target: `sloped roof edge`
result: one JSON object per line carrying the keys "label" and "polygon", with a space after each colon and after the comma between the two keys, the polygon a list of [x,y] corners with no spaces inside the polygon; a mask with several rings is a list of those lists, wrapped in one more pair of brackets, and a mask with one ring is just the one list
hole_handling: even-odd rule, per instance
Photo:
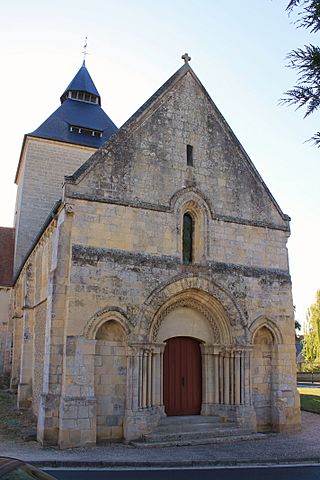
{"label": "sloped roof edge", "polygon": [[96,162],[101,156],[101,151],[112,150],[113,146],[119,142],[121,138],[130,133],[130,131],[134,129],[138,122],[142,120],[143,115],[147,112],[152,104],[157,100],[170,88],[191,69],[188,64],[184,64],[181,68],[172,75],[149,99],[120,127],[118,131],[113,134],[104,145],[99,148],[96,153],[91,156],[79,169],[75,171],[73,175],[67,176],[65,177],[66,183],[77,183],[89,172]]}
{"label": "sloped roof edge", "polygon": [[65,90],[61,96],[61,99],[65,93],[71,90],[77,90],[86,92],[95,95],[100,98],[100,95],[87,69],[84,63],[78,71]]}
{"label": "sloped roof edge", "polygon": [[189,72],[198,84],[200,88],[211,104],[214,110],[217,112],[218,118],[225,127],[232,139],[239,148],[248,164],[250,171],[258,180],[261,184],[283,220],[289,222],[291,218],[286,214],[284,214],[280,207],[267,186],[240,142],[220,111],[211,98],[209,94],[193,70],[187,62],[173,74],[146,102],[120,127],[118,131],[111,136],[108,141],[97,150],[79,169],[75,171],[73,175],[65,177],[66,183],[78,183],[93,167],[95,163],[103,158],[102,152],[104,153],[111,150],[123,137],[131,133],[142,120],[149,110],[152,105],[158,100],[170,89],[185,75]]}

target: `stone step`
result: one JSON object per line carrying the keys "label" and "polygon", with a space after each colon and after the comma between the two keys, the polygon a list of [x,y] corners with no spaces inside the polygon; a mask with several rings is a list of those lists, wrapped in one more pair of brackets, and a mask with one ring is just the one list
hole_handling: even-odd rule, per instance
{"label": "stone step", "polygon": [[211,416],[196,415],[188,416],[168,416],[160,420],[160,425],[172,425],[177,424],[175,425],[187,424],[207,422],[208,423],[219,423],[222,421],[222,417],[221,417],[217,415]]}
{"label": "stone step", "polygon": [[184,424],[186,423],[180,424],[161,424],[156,428],[155,432],[161,433],[164,432],[176,432],[177,430],[182,431],[195,431],[202,430],[214,431],[220,428],[234,427],[237,425],[232,421],[222,423],[220,422],[216,422],[212,423],[199,421],[198,423]]}
{"label": "stone step", "polygon": [[134,441],[129,444],[137,448],[160,448],[180,446],[192,446],[210,444],[231,443],[235,443],[240,441],[257,440],[265,439],[267,434],[255,433],[251,433],[249,434],[243,434],[224,436],[219,436],[221,437],[214,436],[202,438],[191,438],[179,440],[175,440],[153,441],[150,442],[146,441]]}
{"label": "stone step", "polygon": [[143,435],[143,440],[149,442],[176,441],[192,439],[199,439],[226,436],[241,434],[249,432],[244,432],[235,426],[231,427],[217,427],[214,431],[207,429],[183,430],[179,429],[174,431],[159,431],[157,428],[154,432],[147,434]]}

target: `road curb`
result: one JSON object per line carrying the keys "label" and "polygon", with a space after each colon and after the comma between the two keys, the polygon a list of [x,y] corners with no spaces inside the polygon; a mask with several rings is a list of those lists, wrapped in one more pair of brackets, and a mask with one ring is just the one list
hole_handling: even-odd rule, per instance
{"label": "road curb", "polygon": [[293,459],[284,459],[282,458],[270,460],[259,459],[253,460],[237,459],[225,461],[216,460],[212,461],[201,460],[189,461],[110,461],[101,460],[101,461],[50,460],[28,460],[28,462],[38,467],[43,468],[104,468],[125,469],[132,468],[136,469],[143,468],[194,468],[198,467],[204,468],[242,466],[261,466],[307,464],[320,464],[320,457],[315,458]]}

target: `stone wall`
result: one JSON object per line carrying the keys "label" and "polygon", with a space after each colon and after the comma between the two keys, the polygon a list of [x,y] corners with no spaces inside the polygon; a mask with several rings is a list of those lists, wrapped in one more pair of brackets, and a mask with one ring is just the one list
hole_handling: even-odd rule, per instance
{"label": "stone wall", "polygon": [[54,231],[55,220],[53,220],[44,233],[23,267],[13,289],[12,302],[12,322],[9,331],[13,339],[13,344],[11,378],[11,388],[18,388],[18,406],[25,408],[32,407],[33,412],[37,413],[40,399],[43,389],[43,382],[45,367],[45,359],[44,354],[47,323],[49,274],[52,270],[52,235]]}
{"label": "stone wall", "polygon": [[97,440],[118,440],[123,438],[123,425],[126,405],[127,385],[127,357],[125,333],[119,324],[111,321],[102,325],[98,331],[96,337],[97,340],[95,354],[95,376],[94,381],[97,406]]}
{"label": "stone wall", "polygon": [[28,250],[31,246],[54,205],[62,197],[62,187],[64,180],[64,176],[72,173],[84,163],[96,149],[37,138],[27,137],[25,143],[19,173],[17,177],[18,189],[17,194],[15,224],[16,231],[15,250],[15,273]]}
{"label": "stone wall", "polygon": [[[183,189],[192,187],[200,191],[203,198],[207,200],[211,211],[217,219],[233,220],[235,224],[255,224],[275,226],[287,230],[287,222],[255,168],[221,115],[191,71],[184,72],[141,111],[124,125],[116,135],[92,157],[90,164],[83,167],[77,175],[66,184],[66,195],[139,206],[148,206],[157,210],[165,209],[179,201],[179,192]],[[187,166],[187,144],[193,145],[193,166]]]}
{"label": "stone wall", "polygon": [[10,305],[12,289],[9,287],[0,287],[0,378],[7,380],[10,373],[11,353],[11,336],[9,328],[10,324]]}

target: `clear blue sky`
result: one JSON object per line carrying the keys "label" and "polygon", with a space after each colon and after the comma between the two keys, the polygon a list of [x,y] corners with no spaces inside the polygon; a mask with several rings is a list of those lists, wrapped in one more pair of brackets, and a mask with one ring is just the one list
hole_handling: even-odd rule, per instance
{"label": "clear blue sky", "polygon": [[285,11],[287,0],[200,0],[196,1],[164,0],[156,2],[141,0],[123,0],[119,2],[108,0],[28,0],[13,0],[2,3],[0,25],[1,57],[1,107],[0,126],[1,138],[0,190],[1,200],[0,225],[12,226],[15,192],[13,182],[24,133],[32,132],[58,107],[60,95],[81,65],[84,37],[88,35],[88,49],[87,66],[102,97],[102,106],[118,127],[160,86],[181,66],[180,56],[187,50],[192,58],[191,65],[236,134],[284,212],[291,216],[292,235],[289,241],[290,260],[294,298],[298,319],[304,321],[306,308],[314,299],[315,291],[320,288],[319,273],[320,203],[319,198],[320,150],[305,142],[319,127],[320,113],[303,121],[302,114],[291,108],[277,106],[283,92],[295,83],[295,73],[285,67],[287,52],[308,43],[318,43],[319,36],[310,34],[303,29],[297,30]]}

